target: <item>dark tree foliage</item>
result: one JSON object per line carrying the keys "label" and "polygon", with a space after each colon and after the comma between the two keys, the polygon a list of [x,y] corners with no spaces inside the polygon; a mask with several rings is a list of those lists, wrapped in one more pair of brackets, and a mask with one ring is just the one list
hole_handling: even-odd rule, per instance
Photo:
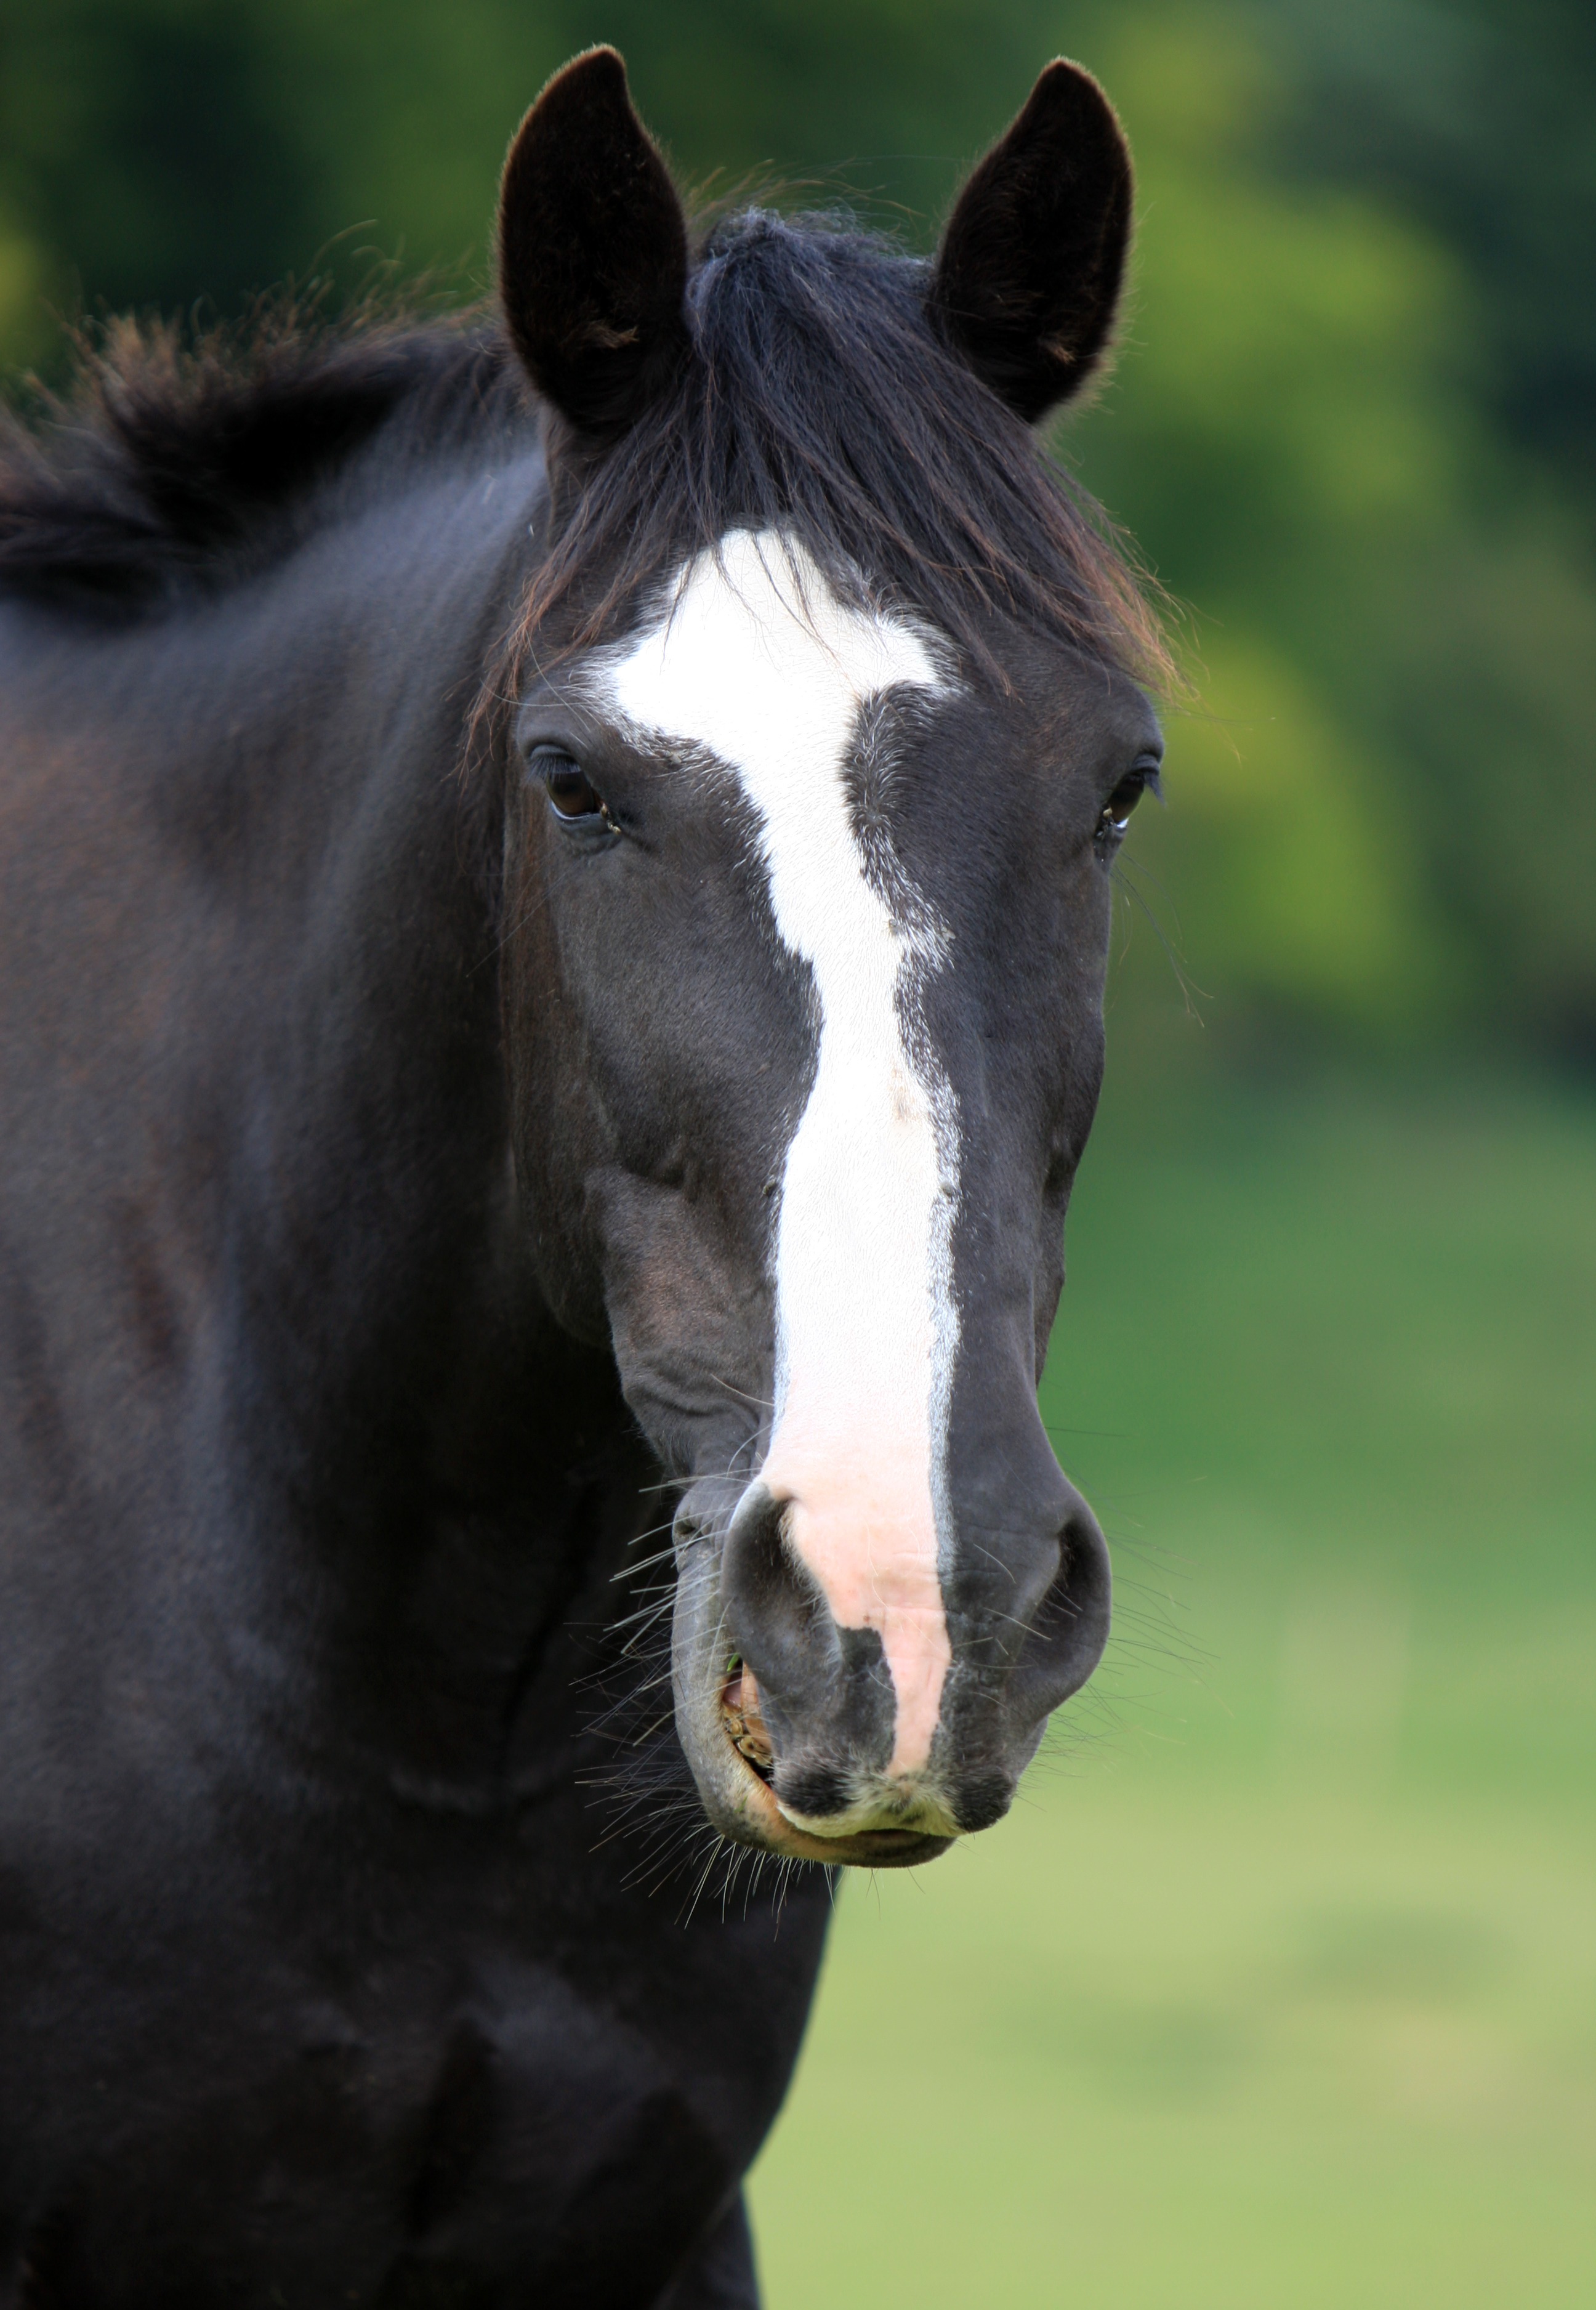
{"label": "dark tree foliage", "polygon": [[1288,0],[1260,20],[1292,58],[1304,89],[1282,163],[1379,191],[1425,219],[1462,258],[1477,282],[1486,332],[1479,382],[1488,405],[1514,440],[1557,464],[1582,495],[1596,523],[1596,9],[1570,0]]}

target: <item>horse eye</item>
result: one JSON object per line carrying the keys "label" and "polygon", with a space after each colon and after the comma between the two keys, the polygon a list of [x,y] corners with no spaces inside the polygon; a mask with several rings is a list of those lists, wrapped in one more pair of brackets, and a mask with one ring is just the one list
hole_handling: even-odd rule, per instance
{"label": "horse eye", "polygon": [[533,766],[541,776],[554,811],[560,818],[572,821],[607,815],[605,805],[578,764],[568,756],[551,749],[538,751],[533,758]]}
{"label": "horse eye", "polygon": [[1148,788],[1158,785],[1158,769],[1156,762],[1149,761],[1137,766],[1120,780],[1111,794],[1103,810],[1097,830],[1097,840],[1103,845],[1115,841],[1125,832],[1131,814]]}

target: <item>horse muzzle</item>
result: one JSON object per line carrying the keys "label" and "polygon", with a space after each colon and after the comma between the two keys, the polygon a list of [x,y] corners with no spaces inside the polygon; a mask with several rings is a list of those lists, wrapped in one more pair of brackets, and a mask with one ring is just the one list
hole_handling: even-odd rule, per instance
{"label": "horse muzzle", "polygon": [[896,1597],[889,1564],[870,1626],[842,1620],[794,1536],[802,1508],[757,1481],[739,1494],[720,1481],[692,1487],[676,1517],[678,1579],[672,1657],[678,1731],[710,1820],[728,1837],[794,1858],[877,1867],[915,1863],[1002,1817],[1052,1712],[1090,1677],[1107,1637],[1111,1586],[1106,1545],[1088,1506],[1062,1478],[1041,1530],[969,1529],[941,1585],[934,1627],[922,1600]]}

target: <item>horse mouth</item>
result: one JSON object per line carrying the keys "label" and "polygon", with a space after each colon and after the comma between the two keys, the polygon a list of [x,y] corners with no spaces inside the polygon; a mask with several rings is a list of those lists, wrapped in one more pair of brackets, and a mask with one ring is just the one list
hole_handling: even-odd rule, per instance
{"label": "horse mouth", "polygon": [[757,1686],[751,1672],[734,1658],[731,1663],[719,1697],[723,1721],[733,1745],[760,1779],[769,1785],[773,1766],[773,1750],[759,1707]]}
{"label": "horse mouth", "polygon": [[834,1865],[905,1866],[937,1856],[953,1839],[921,1830],[886,1828],[868,1829],[834,1837],[817,1836],[797,1827],[782,1811],[773,1785],[774,1753],[759,1707],[757,1686],[750,1672],[734,1660],[729,1666],[720,1694],[721,1722],[742,1773],[750,1784],[749,1812],[770,1846],[792,1856]]}

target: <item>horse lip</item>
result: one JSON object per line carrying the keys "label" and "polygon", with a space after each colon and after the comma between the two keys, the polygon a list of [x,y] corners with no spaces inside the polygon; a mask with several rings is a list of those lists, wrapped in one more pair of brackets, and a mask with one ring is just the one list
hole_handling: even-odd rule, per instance
{"label": "horse lip", "polygon": [[[941,1818],[938,1826],[921,1826],[885,1821],[855,1829],[829,1828],[823,1822],[792,1809],[777,1797],[776,1802],[784,1819],[801,1834],[829,1842],[848,1842],[856,1837],[933,1838],[941,1848],[956,1840],[964,1832],[950,1818],[947,1807],[934,1802],[924,1809]],[[898,1810],[912,1811],[916,1808],[905,1805]]]}
{"label": "horse lip", "polygon": [[855,1832],[837,1838],[818,1837],[789,1819],[771,1790],[749,1760],[728,1741],[728,1751],[758,1795],[747,1809],[763,1832],[760,1841],[764,1847],[781,1855],[831,1865],[888,1867],[915,1865],[940,1855],[956,1840],[951,1837],[911,1830],[888,1828]]}
{"label": "horse lip", "polygon": [[880,1862],[890,1855],[912,1853],[918,1859],[929,1845],[940,1852],[958,1832],[887,1825],[831,1834],[821,1825],[794,1812],[775,1793],[768,1763],[771,1752],[759,1710],[757,1686],[751,1672],[741,1664],[722,1680],[720,1694],[721,1721],[736,1762],[772,1796],[783,1827],[779,1833],[786,1839],[794,1835],[812,1845],[823,1845],[837,1857]]}
{"label": "horse lip", "polygon": [[728,1672],[721,1686],[720,1704],[723,1724],[734,1749],[747,1760],[761,1778],[768,1778],[773,1759],[771,1747],[759,1703],[757,1683],[751,1670],[740,1662]]}

